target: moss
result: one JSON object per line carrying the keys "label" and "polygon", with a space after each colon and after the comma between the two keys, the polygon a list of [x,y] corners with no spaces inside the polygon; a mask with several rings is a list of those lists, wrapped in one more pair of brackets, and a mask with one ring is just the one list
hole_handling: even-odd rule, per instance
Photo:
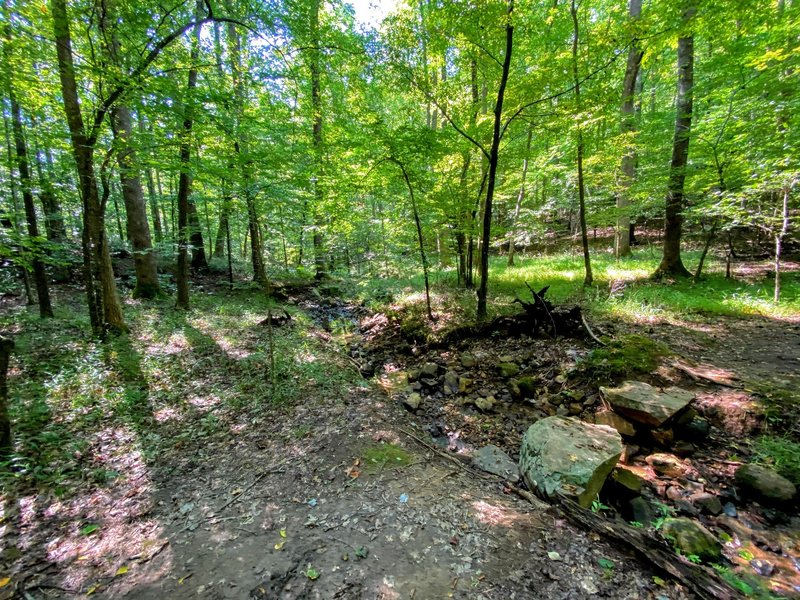
{"label": "moss", "polygon": [[377,472],[385,468],[396,468],[408,466],[411,462],[413,457],[409,452],[398,446],[393,444],[380,444],[365,448],[362,453],[362,461],[364,466],[364,470],[368,472]]}
{"label": "moss", "polygon": [[578,364],[575,375],[582,376],[596,383],[616,383],[627,377],[637,374],[648,374],[657,368],[659,359],[670,354],[669,348],[665,345],[646,337],[637,335],[627,335],[611,342],[607,346],[596,349],[589,353],[585,359]]}

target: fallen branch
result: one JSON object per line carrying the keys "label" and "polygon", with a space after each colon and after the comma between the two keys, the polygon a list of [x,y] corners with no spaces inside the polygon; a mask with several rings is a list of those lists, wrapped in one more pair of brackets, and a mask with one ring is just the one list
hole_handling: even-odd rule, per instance
{"label": "fallen branch", "polygon": [[436,448],[405,429],[400,428],[399,431],[434,453],[447,460],[455,464],[465,471],[475,476],[487,479],[502,479],[501,477],[492,475],[490,474],[476,471],[457,458],[442,451]]}

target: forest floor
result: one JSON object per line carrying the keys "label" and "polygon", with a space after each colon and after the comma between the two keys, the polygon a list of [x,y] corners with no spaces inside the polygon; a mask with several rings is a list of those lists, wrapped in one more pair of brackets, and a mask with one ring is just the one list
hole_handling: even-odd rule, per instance
{"label": "forest floor", "polygon": [[[100,345],[87,336],[78,289],[59,288],[60,321],[39,322],[11,298],[4,300],[18,343],[10,378],[21,456],[14,479],[6,479],[2,498],[0,600],[7,598],[359,598],[413,599],[610,598],[692,598],[692,594],[631,551],[573,524],[557,507],[520,498],[504,480],[474,469],[468,455],[476,448],[493,442],[517,458],[520,437],[537,411],[507,399],[493,368],[498,356],[510,355],[540,378],[555,396],[574,386],[593,396],[586,383],[571,385],[562,376],[590,351],[583,340],[468,339],[457,347],[434,349],[410,342],[395,319],[340,299],[303,291],[283,303],[293,320],[283,327],[267,328],[268,303],[249,288],[232,291],[210,284],[195,291],[193,311],[175,314],[168,300],[150,304],[127,301],[132,333]],[[800,321],[709,316],[638,323],[608,320],[598,325],[605,334],[636,332],[666,342],[676,354],[712,369],[723,385],[692,381],[666,359],[651,378],[692,387],[705,414],[716,414],[711,438],[690,461],[710,485],[726,488],[734,466],[751,453],[748,440],[769,425],[770,409],[783,411],[800,382]],[[726,544],[726,556],[741,569],[764,555],[776,568],[763,582],[787,596],[800,590],[798,525],[740,504],[741,521],[770,541],[765,544]],[[414,414],[403,405],[404,374],[427,361],[451,367],[467,352],[477,359],[469,374],[477,383],[476,397],[497,397],[497,407],[488,411],[434,392]]]}

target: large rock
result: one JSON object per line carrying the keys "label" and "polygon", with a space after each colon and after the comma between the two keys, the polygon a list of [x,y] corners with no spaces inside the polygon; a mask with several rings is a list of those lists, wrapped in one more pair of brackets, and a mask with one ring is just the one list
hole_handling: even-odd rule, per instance
{"label": "large rock", "polygon": [[620,387],[614,388],[601,387],[601,391],[615,410],[639,422],[655,427],[659,426],[683,409],[695,398],[693,393],[676,387],[672,387],[662,391],[655,388],[646,383],[637,381],[626,381]]}
{"label": "large rock", "polygon": [[648,465],[656,472],[656,474],[672,478],[679,478],[685,475],[687,468],[683,461],[671,454],[663,453],[658,453],[647,456],[645,460]]}
{"label": "large rock", "polygon": [[628,420],[612,411],[605,410],[595,414],[595,424],[604,425],[611,427],[616,430],[622,435],[630,437],[634,436],[636,432],[635,428]]}
{"label": "large rock", "polygon": [[556,416],[543,419],[530,426],[523,437],[520,455],[520,470],[529,488],[538,490],[546,496],[552,496],[559,493],[574,498],[584,509],[589,507],[609,475],[619,460],[623,447],[619,433],[610,427],[585,423],[573,418]]}
{"label": "large rock", "polygon": [[721,556],[721,544],[710,531],[694,520],[686,518],[669,518],[664,521],[660,531],[662,536],[673,543],[674,547],[686,556],[696,556],[704,560],[714,561]]}
{"label": "large rock", "polygon": [[738,485],[746,492],[760,500],[775,504],[781,504],[789,502],[793,499],[796,493],[796,487],[788,480],[774,471],[763,466],[752,464],[746,464],[738,468],[735,474],[735,479]]}
{"label": "large rock", "polygon": [[509,456],[498,447],[493,445],[489,445],[479,449],[473,456],[473,461],[476,467],[488,472],[505,478],[515,484],[520,478],[518,466]]}

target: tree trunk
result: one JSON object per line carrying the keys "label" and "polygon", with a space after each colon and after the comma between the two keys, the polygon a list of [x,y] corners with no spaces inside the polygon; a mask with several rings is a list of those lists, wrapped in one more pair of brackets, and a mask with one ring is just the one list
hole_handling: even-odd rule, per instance
{"label": "tree trunk", "polygon": [[[177,270],[177,295],[176,308],[189,310],[189,264],[190,210],[193,205],[190,202],[192,179],[190,159],[194,109],[194,96],[197,85],[197,79],[198,75],[196,66],[199,56],[200,35],[202,27],[199,23],[194,27],[190,57],[190,64],[184,104],[184,118],[180,142],[180,171],[177,197],[178,211],[178,247]],[[203,8],[203,0],[197,0],[196,13],[199,17]]]}
{"label": "tree trunk", "polygon": [[[153,231],[156,243],[161,244],[164,238],[159,207],[159,198],[156,193],[156,189],[155,182],[152,170],[149,165],[144,167],[146,181],[151,215],[153,223]],[[140,114],[137,121],[140,134],[146,134],[147,128],[144,119]]]}
{"label": "tree trunk", "polygon": [[[685,277],[690,275],[681,258],[681,244],[684,196],[684,186],[689,148],[693,108],[693,35],[684,33],[678,40],[677,62],[678,68],[678,83],[675,126],[668,192],[666,200],[663,254],[661,262],[653,277],[670,276],[678,276]],[[687,30],[697,8],[691,2],[684,7],[683,20],[683,28]]]}
{"label": "tree trunk", "polygon": [[75,75],[68,19],[65,0],[51,0],[51,12],[53,16],[54,31],[62,96],[76,164],[83,205],[83,228],[84,274],[91,324],[96,335],[102,335],[108,330],[118,332],[127,330],[124,320],[114,278],[105,227],[105,207],[100,204],[97,181],[94,170],[94,158],[95,140],[87,136],[82,117]]}
{"label": "tree trunk", "polygon": [[[621,161],[621,175],[620,188],[617,193],[616,201],[617,209],[616,254],[618,258],[629,256],[631,252],[631,221],[629,211],[630,202],[629,191],[635,176],[636,156],[636,147],[633,140],[633,136],[636,128],[635,117],[635,105],[636,83],[643,56],[643,51],[638,44],[635,33],[628,51],[626,70],[623,82],[621,116],[621,132],[625,139],[625,147]],[[641,0],[629,0],[629,20],[633,27],[639,19],[641,12]]]}
{"label": "tree trunk", "polygon": [[495,187],[501,137],[502,113],[504,97],[509,75],[513,46],[513,14],[514,4],[513,0],[509,0],[507,12],[505,53],[494,112],[494,123],[492,141],[489,156],[489,170],[483,218],[483,223],[481,257],[481,278],[477,298],[477,318],[479,322],[485,321],[487,316],[487,301],[492,205]]}
{"label": "tree trunk", "polygon": [[781,287],[780,280],[781,270],[780,272],[781,262],[782,246],[784,238],[788,232],[790,221],[789,202],[789,198],[792,186],[786,186],[783,192],[782,217],[782,225],[775,237],[775,254],[774,273],[775,277],[774,292],[774,302],[778,303],[780,299]]}
{"label": "tree trunk", "polygon": [[519,216],[526,192],[526,184],[533,130],[533,126],[529,126],[526,147],[526,151],[523,163],[522,179],[519,192],[518,193],[514,212],[512,222],[510,229],[511,233],[509,243],[508,257],[507,266],[514,266],[515,249],[516,243],[515,234],[517,229]]}
{"label": "tree trunk", "polygon": [[13,442],[9,412],[8,407],[8,396],[7,375],[11,352],[14,348],[14,344],[13,340],[0,335],[0,459],[7,459],[13,451]]}
{"label": "tree trunk", "polygon": [[222,184],[223,190],[222,195],[222,199],[219,216],[219,221],[212,258],[222,258],[225,254],[225,242],[229,225],[230,212],[232,199],[228,186],[227,180],[222,180]]}
{"label": "tree trunk", "polygon": [[[62,208],[53,187],[53,162],[51,150],[40,139],[35,142],[34,159],[40,190],[39,196],[45,218],[45,228],[48,241],[59,242],[66,240],[66,231]],[[46,170],[43,166],[36,149],[44,151]],[[30,117],[32,128],[36,128],[36,120],[32,114]]]}
{"label": "tree trunk", "polygon": [[322,128],[323,122],[321,88],[319,15],[320,17],[321,0],[312,0],[310,31],[312,47],[310,51],[309,65],[311,77],[312,133],[315,165],[313,183],[314,187],[315,205],[313,209],[314,223],[313,243],[315,255],[315,278],[320,279],[327,277],[326,265],[325,246],[323,231],[323,207],[325,196],[325,192],[322,180],[323,148],[323,135]]}
{"label": "tree trunk", "polygon": [[137,169],[136,155],[131,143],[132,131],[130,109],[126,106],[119,106],[112,109],[111,118],[113,132],[117,145],[117,158],[120,171],[120,181],[127,219],[126,224],[127,235],[133,249],[134,265],[136,276],[136,285],[133,292],[134,298],[155,298],[160,292],[155,256],[152,245],[143,189]]}
{"label": "tree trunk", "polygon": [[[578,119],[577,128],[577,163],[579,207],[579,220],[585,269],[584,286],[590,286],[593,281],[586,222],[585,191],[583,164],[584,144],[582,126]],[[577,8],[574,0],[571,1],[571,13],[573,24],[572,62],[576,105],[576,112],[579,116],[581,109],[580,82],[578,71],[578,60],[579,26],[577,16]]]}

